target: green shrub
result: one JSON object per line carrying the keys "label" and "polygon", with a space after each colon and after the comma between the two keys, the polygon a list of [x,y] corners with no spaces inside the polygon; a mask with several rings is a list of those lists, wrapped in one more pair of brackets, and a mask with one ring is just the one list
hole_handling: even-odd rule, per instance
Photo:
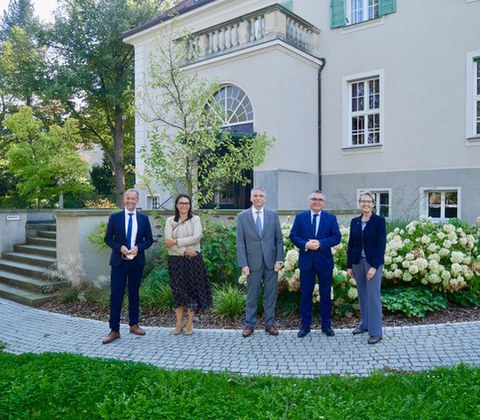
{"label": "green shrub", "polygon": [[428,311],[434,311],[440,309],[446,309],[448,306],[448,301],[446,297],[438,293],[433,292],[428,289],[420,287],[407,287],[395,287],[384,290],[382,294],[382,302],[384,307],[390,311],[394,312],[399,311],[405,313],[408,317],[413,316],[419,318],[424,317]]}
{"label": "green shrub", "polygon": [[213,287],[213,307],[212,312],[222,317],[230,319],[237,319],[244,315],[246,300],[246,294],[233,285],[227,285],[221,286],[217,285]]}
{"label": "green shrub", "polygon": [[78,296],[79,290],[76,288],[69,286],[61,290],[59,295],[58,298],[60,302],[65,303],[75,303],[79,302],[79,300]]}
{"label": "green shrub", "polygon": [[159,265],[153,269],[147,277],[143,280],[140,292],[140,299],[142,308],[149,309],[159,309],[165,311],[171,310],[173,306],[173,296],[171,288],[169,284],[170,280],[167,267],[163,265]]}
{"label": "green shrub", "polygon": [[300,307],[301,297],[299,292],[295,293],[280,293],[277,298],[277,302],[275,311],[277,315],[284,316],[292,316],[300,314]]}
{"label": "green shrub", "polygon": [[2,352],[6,347],[7,346],[6,343],[5,343],[2,341],[0,341],[0,352]]}
{"label": "green shrub", "polygon": [[93,303],[103,308],[110,308],[110,290],[108,289],[101,288],[94,286],[88,286],[86,289],[79,293],[79,297],[87,301],[88,302]]}
{"label": "green shrub", "polygon": [[236,231],[235,227],[205,220],[202,221],[203,227],[202,250],[208,276],[212,283],[234,282],[240,274],[240,270],[237,266],[236,249]]}
{"label": "green shrub", "polygon": [[100,252],[106,249],[107,245],[104,241],[107,226],[107,222],[100,222],[100,223],[97,227],[95,232],[88,235],[87,236],[89,242],[93,244],[97,249]]}

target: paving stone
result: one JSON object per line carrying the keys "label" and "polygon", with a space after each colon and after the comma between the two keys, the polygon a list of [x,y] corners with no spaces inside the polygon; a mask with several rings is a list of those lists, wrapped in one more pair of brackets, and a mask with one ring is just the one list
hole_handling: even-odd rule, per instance
{"label": "paving stone", "polygon": [[421,371],[440,366],[452,366],[460,364],[480,365],[480,322],[394,327],[385,327],[383,340],[375,345],[368,345],[365,337],[352,336],[351,330],[336,330],[336,337],[328,337],[315,330],[301,340],[296,335],[297,331],[280,331],[280,336],[272,337],[259,330],[247,339],[243,339],[239,330],[196,329],[192,336],[172,336],[172,328],[154,327],[145,327],[146,335],[142,338],[129,333],[128,325],[121,325],[121,338],[108,345],[102,345],[101,341],[109,332],[108,323],[51,313],[0,298],[0,324],[9,327],[0,329],[0,340],[7,344],[6,351],[14,354],[52,352],[67,352],[99,358],[105,358],[143,362],[163,368],[177,370],[196,369],[204,371],[239,373],[245,375],[272,375],[282,377],[295,377],[310,378],[321,375],[339,375],[366,376],[375,371]]}

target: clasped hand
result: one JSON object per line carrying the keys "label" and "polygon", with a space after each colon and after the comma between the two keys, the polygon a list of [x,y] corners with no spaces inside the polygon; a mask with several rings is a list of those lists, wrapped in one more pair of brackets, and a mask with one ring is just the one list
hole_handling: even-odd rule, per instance
{"label": "clasped hand", "polygon": [[314,239],[310,239],[306,244],[306,248],[310,250],[315,251],[319,249],[320,247],[320,243],[318,240]]}
{"label": "clasped hand", "polygon": [[121,253],[125,256],[131,256],[135,257],[137,255],[138,251],[138,247],[136,246],[129,250],[126,246],[122,246],[121,249]]}

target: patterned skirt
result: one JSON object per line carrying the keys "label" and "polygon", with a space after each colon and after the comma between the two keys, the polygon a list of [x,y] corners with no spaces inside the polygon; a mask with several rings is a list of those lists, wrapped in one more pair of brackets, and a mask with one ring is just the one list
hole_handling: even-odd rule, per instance
{"label": "patterned skirt", "polygon": [[202,311],[212,306],[212,296],[210,284],[207,277],[205,265],[201,253],[197,257],[192,258],[181,256],[168,256],[168,265],[171,282],[171,288],[173,293],[174,307],[185,306],[194,311]]}

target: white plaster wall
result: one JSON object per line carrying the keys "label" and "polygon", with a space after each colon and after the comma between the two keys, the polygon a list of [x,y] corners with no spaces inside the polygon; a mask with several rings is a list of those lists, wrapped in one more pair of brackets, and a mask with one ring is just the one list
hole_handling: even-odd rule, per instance
{"label": "white plaster wall", "polygon": [[[385,16],[383,24],[372,27],[359,25],[356,31],[340,28],[328,30],[328,14],[319,22],[315,22],[322,30],[321,53],[328,61],[323,73],[324,79],[324,143],[323,168],[325,174],[357,173],[428,169],[447,169],[480,167],[480,148],[478,143],[466,143],[466,104],[466,52],[480,49],[480,2],[468,3],[464,1],[434,0],[405,0],[397,3],[397,13]],[[383,148],[360,151],[342,151],[342,125],[346,122],[342,118],[342,78],[348,75],[370,71],[376,69],[384,69],[384,121],[385,135]]]}

